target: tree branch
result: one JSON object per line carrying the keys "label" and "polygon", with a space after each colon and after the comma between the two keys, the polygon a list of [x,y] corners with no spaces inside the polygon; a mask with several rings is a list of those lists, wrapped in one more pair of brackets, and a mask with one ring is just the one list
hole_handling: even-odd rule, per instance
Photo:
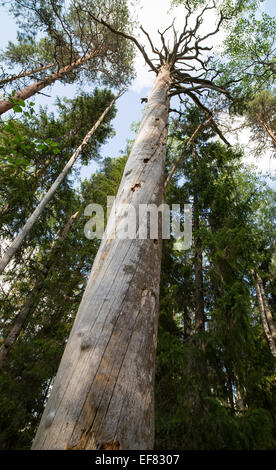
{"label": "tree branch", "polygon": [[121,31],[117,30],[107,23],[102,19],[99,19],[95,16],[89,11],[86,12],[93,18],[93,20],[107,27],[111,32],[115,34],[123,37],[135,43],[135,44],[142,54],[146,62],[155,73],[158,74],[158,69],[157,69],[149,58],[145,51],[144,47],[142,46],[141,45],[135,37]]}

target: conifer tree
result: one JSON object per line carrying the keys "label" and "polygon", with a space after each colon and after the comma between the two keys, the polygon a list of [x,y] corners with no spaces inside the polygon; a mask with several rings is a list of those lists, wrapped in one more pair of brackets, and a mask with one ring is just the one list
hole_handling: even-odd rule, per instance
{"label": "conifer tree", "polygon": [[[45,74],[39,79],[16,91],[13,97],[15,101],[28,99],[43,90],[57,81],[74,82],[78,80],[87,80],[98,83],[110,84],[114,87],[120,87],[128,82],[133,75],[132,66],[133,53],[130,46],[123,40],[118,40],[103,27],[96,24],[86,13],[86,8],[108,19],[113,26],[128,31],[130,25],[130,21],[127,3],[125,0],[105,2],[95,0],[72,2],[68,5],[66,1],[53,2],[46,2],[42,0],[19,0],[12,3],[11,7],[24,30],[19,37],[19,43],[15,45],[9,44],[7,52],[2,55],[4,59],[14,61],[15,56],[18,63],[24,65],[26,54],[26,47],[36,60],[42,60],[41,51],[46,50],[49,57],[49,63],[37,68],[32,67],[22,76],[29,77],[38,72],[54,68],[52,72]],[[39,44],[35,44],[33,36],[29,39],[30,34],[29,27],[30,23],[45,35]],[[5,113],[14,106],[9,96],[0,101],[0,114]],[[12,79],[20,79],[20,73]],[[2,81],[8,80],[5,77]]]}

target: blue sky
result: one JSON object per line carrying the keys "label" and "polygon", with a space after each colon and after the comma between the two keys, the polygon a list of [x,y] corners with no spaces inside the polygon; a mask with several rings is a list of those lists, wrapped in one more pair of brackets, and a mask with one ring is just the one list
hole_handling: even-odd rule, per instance
{"label": "blue sky", "polygon": [[[102,146],[101,155],[104,157],[116,157],[120,155],[120,151],[125,149],[127,139],[133,138],[134,134],[130,128],[132,122],[139,121],[142,116],[143,106],[140,101],[141,97],[147,96],[150,90],[152,82],[154,78],[154,74],[148,72],[148,68],[144,63],[143,59],[138,56],[136,65],[137,71],[137,78],[127,92],[121,97],[117,103],[118,112],[113,124],[116,134],[106,145]],[[139,18],[144,26],[151,35],[155,34],[158,27],[162,27],[169,23],[169,15],[168,11],[170,4],[169,0],[136,0],[139,7]],[[16,26],[15,22],[8,12],[8,7],[0,7],[0,48],[4,49],[9,40],[15,41],[16,37]],[[35,100],[36,104],[47,105],[51,108],[55,100],[56,96],[60,97],[65,96],[70,98],[77,94],[77,87],[74,85],[65,85],[58,83],[44,91],[52,97],[51,98],[36,95]],[[273,17],[276,13],[276,0],[266,0],[261,8]],[[81,178],[89,177],[98,166],[93,162],[86,167],[83,167],[80,174]],[[93,83],[85,85],[85,91],[91,91],[93,88]]]}

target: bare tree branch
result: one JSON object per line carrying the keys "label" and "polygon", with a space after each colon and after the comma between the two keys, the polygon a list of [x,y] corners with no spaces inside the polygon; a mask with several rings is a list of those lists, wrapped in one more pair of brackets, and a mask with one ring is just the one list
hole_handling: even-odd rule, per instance
{"label": "bare tree branch", "polygon": [[89,11],[86,12],[97,22],[104,25],[105,26],[112,32],[125,38],[126,39],[130,40],[135,43],[135,44],[142,54],[146,62],[150,67],[151,69],[157,73],[158,73],[158,69],[157,69],[149,58],[145,51],[144,47],[141,45],[135,37],[121,31],[117,30],[107,23],[102,19],[99,19],[95,16]]}

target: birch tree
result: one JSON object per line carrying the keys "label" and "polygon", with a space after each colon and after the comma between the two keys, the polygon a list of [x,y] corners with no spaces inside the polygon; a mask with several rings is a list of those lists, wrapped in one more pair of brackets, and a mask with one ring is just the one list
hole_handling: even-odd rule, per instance
{"label": "birch tree", "polygon": [[[147,103],[142,121],[128,160],[116,198],[117,218],[109,217],[107,228],[95,260],[88,283],[57,374],[53,388],[33,444],[33,449],[152,449],[154,444],[154,370],[157,333],[160,268],[162,247],[161,232],[156,239],[121,239],[114,235],[115,231],[123,235],[130,223],[130,217],[125,213],[124,204],[130,204],[136,209],[142,204],[154,204],[158,206],[163,202],[164,174],[168,120],[171,96],[186,95],[210,116],[210,111],[198,96],[210,91],[229,97],[229,93],[223,86],[215,84],[217,74],[208,69],[208,58],[203,56],[203,51],[210,51],[209,40],[215,35],[226,18],[221,11],[215,29],[200,37],[200,26],[205,12],[215,6],[206,6],[191,24],[192,11],[187,1],[183,30],[177,34],[173,24],[160,34],[162,45],[161,51],[156,48],[147,32],[141,27],[149,42],[154,59],[150,58],[145,49],[136,38],[114,28],[105,21],[97,18],[89,11],[89,15],[116,35],[132,41],[141,52],[147,64],[156,75],[155,81]],[[165,36],[169,28],[173,31],[174,43],[170,49]],[[139,221],[137,231],[143,222]]]}

